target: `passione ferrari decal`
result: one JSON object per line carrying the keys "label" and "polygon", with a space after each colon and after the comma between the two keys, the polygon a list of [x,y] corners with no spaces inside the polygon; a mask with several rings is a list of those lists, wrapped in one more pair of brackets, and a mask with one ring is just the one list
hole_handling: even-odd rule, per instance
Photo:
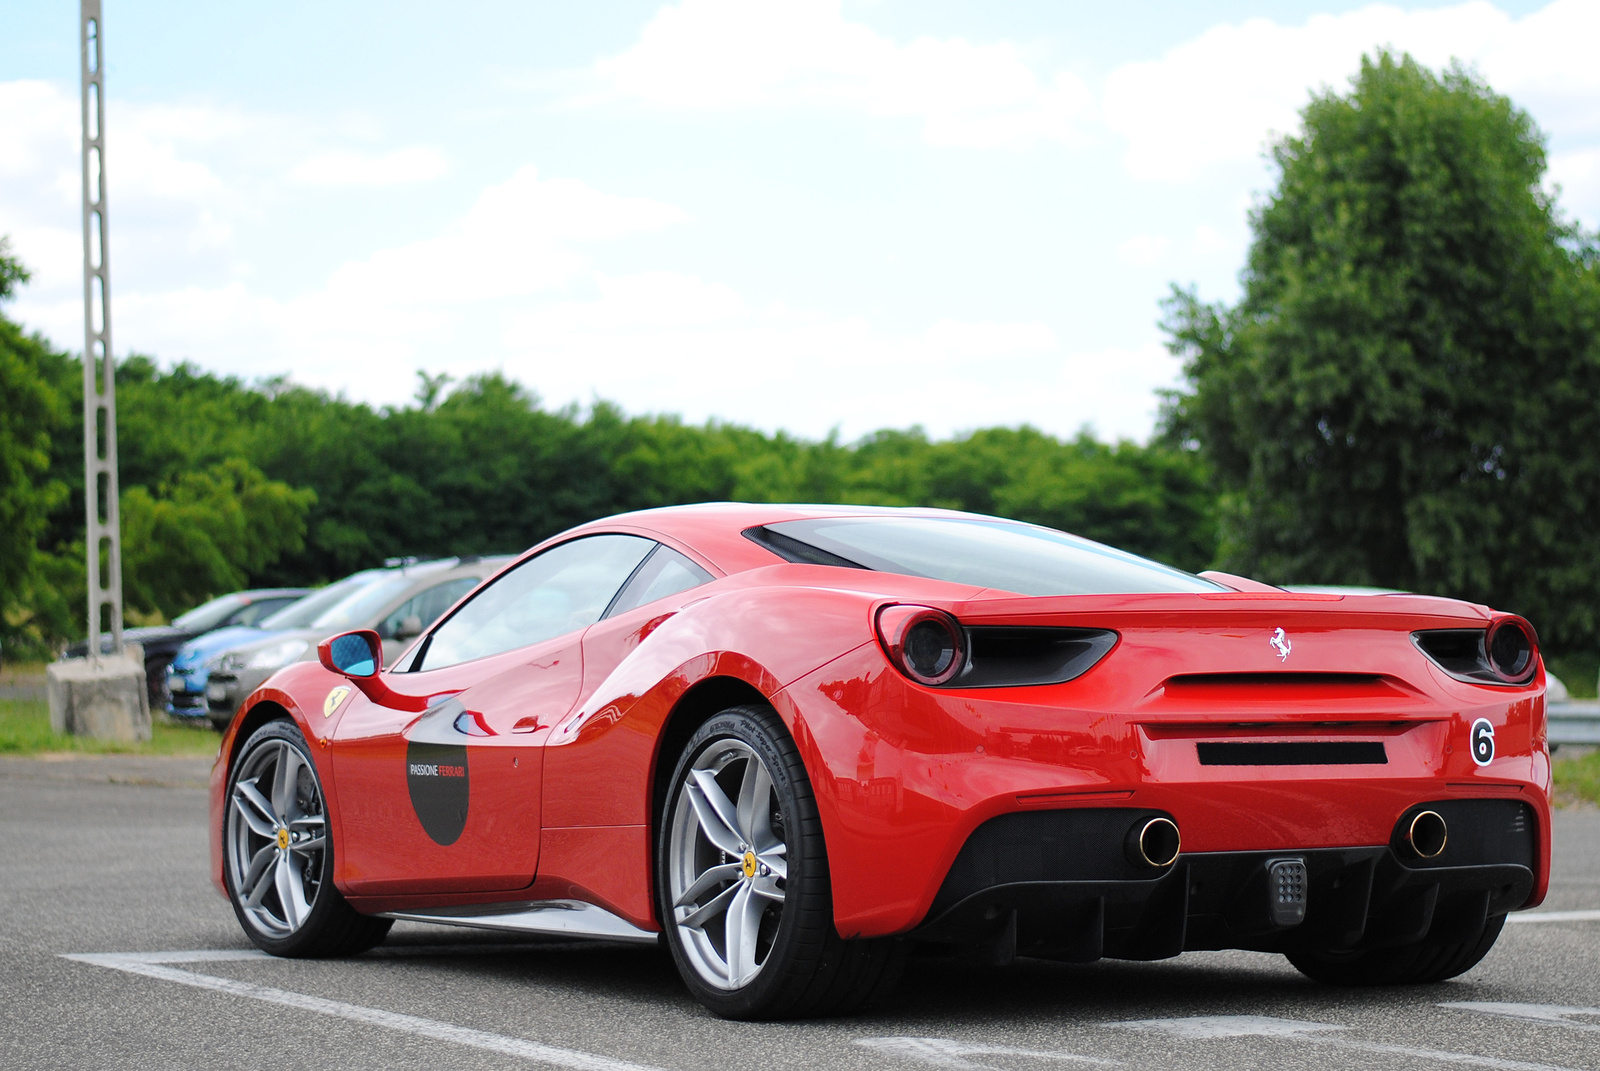
{"label": "passione ferrari decal", "polygon": [[446,846],[452,844],[462,835],[467,819],[470,798],[467,749],[460,745],[411,741],[406,749],[407,779],[412,805],[426,833],[436,843]]}

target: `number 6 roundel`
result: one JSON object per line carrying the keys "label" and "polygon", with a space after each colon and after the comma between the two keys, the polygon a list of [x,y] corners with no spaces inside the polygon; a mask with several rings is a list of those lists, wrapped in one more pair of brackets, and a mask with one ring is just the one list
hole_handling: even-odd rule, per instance
{"label": "number 6 roundel", "polygon": [[1495,752],[1494,728],[1490,721],[1484,718],[1479,718],[1472,725],[1470,733],[1470,748],[1473,760],[1478,766],[1486,766],[1493,760]]}

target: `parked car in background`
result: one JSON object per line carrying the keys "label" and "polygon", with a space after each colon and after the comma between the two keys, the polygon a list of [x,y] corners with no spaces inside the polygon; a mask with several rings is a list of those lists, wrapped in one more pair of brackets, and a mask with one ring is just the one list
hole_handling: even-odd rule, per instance
{"label": "parked car in background", "polygon": [[209,717],[218,730],[226,729],[240,703],[276,671],[292,663],[316,659],[316,644],[326,637],[354,629],[373,629],[380,635],[387,658],[397,657],[406,645],[473,588],[511,559],[507,556],[439,560],[378,571],[380,577],[327,608],[309,624],[300,628],[276,631],[214,658],[205,688]]}
{"label": "parked car in background", "polygon": [[[241,591],[215,598],[175,618],[170,625],[124,629],[123,642],[139,644],[143,649],[147,683],[152,710],[166,706],[164,691],[166,668],[183,644],[199,636],[230,626],[251,626],[308,595],[308,588],[274,588]],[[68,647],[62,655],[63,659],[86,657],[89,648],[86,640]],[[111,648],[110,635],[102,637],[102,653],[109,653]]]}
{"label": "parked car in background", "polygon": [[312,592],[253,623],[217,629],[183,644],[165,670],[165,708],[170,717],[205,719],[210,715],[205,696],[210,671],[214,664],[232,650],[251,645],[276,632],[305,628],[327,609],[369,584],[388,575],[381,568],[360,571]]}

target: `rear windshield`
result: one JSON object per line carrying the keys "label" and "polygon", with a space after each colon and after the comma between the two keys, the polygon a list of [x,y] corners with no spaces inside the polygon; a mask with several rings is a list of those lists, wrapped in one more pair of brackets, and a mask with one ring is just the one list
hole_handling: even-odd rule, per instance
{"label": "rear windshield", "polygon": [[178,627],[198,632],[208,631],[218,626],[240,607],[247,605],[248,601],[244,596],[236,593],[218,597],[175,618],[172,623]]}
{"label": "rear windshield", "polygon": [[320,630],[331,630],[372,627],[390,602],[402,594],[416,582],[418,577],[401,572],[384,577],[357,589],[319,614],[312,622],[312,626]]}
{"label": "rear windshield", "polygon": [[258,622],[263,630],[283,630],[309,627],[323,611],[348,597],[355,591],[380,578],[384,574],[377,570],[369,570],[354,574],[308,595]]}
{"label": "rear windshield", "polygon": [[[1033,525],[979,518],[894,517],[890,516],[799,520],[772,524],[746,533],[789,560],[820,561],[929,578],[1033,596],[1055,595],[1222,591],[1221,586],[1181,571],[1089,540]],[[790,540],[824,552],[813,556],[784,543]],[[761,533],[776,533],[781,539],[762,539]]]}

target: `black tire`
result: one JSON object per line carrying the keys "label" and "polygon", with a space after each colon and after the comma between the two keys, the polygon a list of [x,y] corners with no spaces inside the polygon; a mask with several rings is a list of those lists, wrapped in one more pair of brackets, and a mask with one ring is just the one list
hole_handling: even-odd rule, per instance
{"label": "black tire", "polygon": [[[355,911],[333,885],[333,842],[326,829],[324,798],[310,750],[295,723],[283,718],[264,724],[249,736],[230,772],[222,827],[224,872],[228,896],[243,930],[255,946],[274,955],[295,958],[341,957],[358,954],[382,942],[392,925],[392,920],[363,915]],[[275,793],[262,793],[257,782],[267,774],[277,777],[279,763],[288,763],[295,779],[287,807],[273,807]],[[252,878],[251,861],[264,858],[273,875],[296,884],[292,887],[277,881],[268,889],[268,870],[261,871],[249,885],[257,902],[240,893],[240,885]],[[281,815],[276,818],[251,802],[252,796],[241,789],[241,780]],[[276,844],[266,829],[269,818],[276,831]],[[289,887],[292,906],[286,905],[282,890]],[[318,845],[316,828],[323,830]],[[299,815],[286,822],[283,815]],[[288,840],[293,848],[280,847]]]}
{"label": "black tire", "polygon": [[1380,986],[1436,983],[1462,974],[1478,964],[1491,950],[1503,928],[1505,915],[1489,917],[1480,935],[1463,941],[1424,940],[1403,946],[1348,952],[1290,952],[1286,957],[1302,973],[1316,981],[1338,986]]}
{"label": "black tire", "polygon": [[[687,987],[702,1004],[721,1017],[740,1020],[769,1020],[836,1015],[854,1010],[892,991],[905,961],[905,943],[892,938],[843,940],[835,930],[826,848],[815,798],[797,749],[777,713],[765,705],[742,705],[718,713],[698,729],[675,762],[658,828],[655,858],[657,904],[670,952]],[[725,928],[722,940],[730,979],[715,975],[717,949],[709,935],[714,925],[683,927],[673,903],[673,870],[688,860],[683,844],[696,843],[709,850],[708,865],[732,866],[734,857],[703,840],[703,826],[692,826],[694,809],[686,794],[696,765],[718,761],[719,755],[739,754],[748,771],[749,754],[759,759],[770,779],[772,805],[767,833],[782,842],[786,873],[781,877],[763,866],[755,879],[753,863],[740,872],[747,884],[765,881],[784,895],[779,907],[765,906],[758,925],[764,957],[751,978],[738,980]],[[687,914],[741,887],[737,876],[681,909]],[[724,908],[724,925],[734,911]]]}

